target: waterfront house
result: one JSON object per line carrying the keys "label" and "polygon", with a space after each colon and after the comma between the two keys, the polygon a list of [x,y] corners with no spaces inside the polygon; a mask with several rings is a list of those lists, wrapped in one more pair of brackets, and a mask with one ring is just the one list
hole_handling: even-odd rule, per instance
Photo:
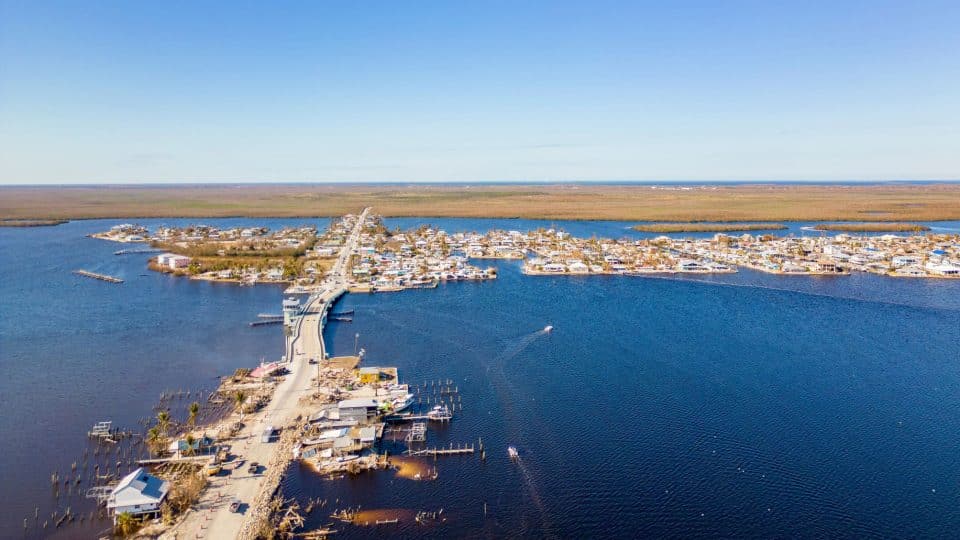
{"label": "waterfront house", "polygon": [[138,468],[123,478],[112,491],[107,501],[107,509],[115,516],[121,513],[126,513],[137,516],[155,515],[159,513],[161,504],[165,499],[169,491],[170,486],[168,482],[146,472],[144,468]]}
{"label": "waterfront house", "polygon": [[945,276],[960,276],[960,266],[959,266],[944,262],[940,263],[928,262],[925,267],[928,272],[934,275]]}
{"label": "waterfront house", "polygon": [[354,419],[360,422],[364,422],[376,416],[378,410],[379,404],[377,400],[372,398],[356,398],[340,401],[337,406],[340,420]]}
{"label": "waterfront house", "polygon": [[165,253],[157,256],[157,264],[160,266],[164,266],[173,269],[187,268],[191,261],[190,257],[169,253]]}
{"label": "waterfront house", "polygon": [[908,266],[900,267],[895,270],[895,274],[899,276],[916,277],[927,277],[927,272],[918,266],[912,265]]}
{"label": "waterfront house", "polygon": [[172,441],[167,449],[169,453],[177,457],[181,457],[187,455],[198,455],[210,452],[213,447],[215,441],[208,436],[204,435],[194,439],[191,445],[185,438]]}

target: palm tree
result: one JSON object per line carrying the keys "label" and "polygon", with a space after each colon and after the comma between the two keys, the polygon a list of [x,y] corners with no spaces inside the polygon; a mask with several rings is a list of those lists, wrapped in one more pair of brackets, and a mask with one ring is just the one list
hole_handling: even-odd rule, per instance
{"label": "palm tree", "polygon": [[234,400],[236,405],[240,412],[240,418],[242,422],[243,416],[243,410],[242,406],[246,399],[246,396],[242,390],[237,390],[234,395]]}
{"label": "palm tree", "polygon": [[188,422],[190,426],[194,426],[196,422],[196,419],[200,409],[200,404],[197,402],[193,402],[189,407],[189,415]]}
{"label": "palm tree", "polygon": [[137,530],[138,524],[137,520],[133,516],[133,515],[127,512],[122,512],[116,516],[116,528],[122,536],[127,536],[132,534]]}
{"label": "palm tree", "polygon": [[193,447],[196,442],[196,438],[192,434],[188,434],[185,438],[186,448],[183,453],[186,455],[192,455],[195,453],[195,449]]}
{"label": "palm tree", "polygon": [[154,454],[158,454],[163,447],[165,441],[160,429],[159,426],[154,426],[147,431],[147,441],[151,450]]}
{"label": "palm tree", "polygon": [[170,417],[169,412],[165,411],[160,411],[157,415],[157,426],[160,430],[163,435],[166,435],[169,427],[170,421]]}

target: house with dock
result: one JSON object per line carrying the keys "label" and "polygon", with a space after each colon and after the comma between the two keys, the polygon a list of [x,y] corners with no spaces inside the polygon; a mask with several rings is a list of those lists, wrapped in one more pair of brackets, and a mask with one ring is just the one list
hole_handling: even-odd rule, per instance
{"label": "house with dock", "polygon": [[111,492],[107,501],[107,509],[116,518],[117,514],[126,513],[138,517],[155,516],[159,514],[161,505],[168,495],[170,488],[170,483],[145,471],[142,467],[135,470],[123,478]]}

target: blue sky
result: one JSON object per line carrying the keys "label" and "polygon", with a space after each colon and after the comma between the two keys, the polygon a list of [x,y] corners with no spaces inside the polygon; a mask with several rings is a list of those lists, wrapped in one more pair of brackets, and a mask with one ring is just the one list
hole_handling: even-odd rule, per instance
{"label": "blue sky", "polygon": [[0,183],[194,182],[225,181],[743,180],[960,179],[960,2],[888,1],[436,2],[248,2],[0,1]]}

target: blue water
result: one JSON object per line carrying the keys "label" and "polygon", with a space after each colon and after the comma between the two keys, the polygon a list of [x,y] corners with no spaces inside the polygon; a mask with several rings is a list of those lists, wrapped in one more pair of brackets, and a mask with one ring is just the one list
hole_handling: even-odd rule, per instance
{"label": "blue water", "polygon": [[[637,537],[953,537],[960,520],[960,281],[895,280],[872,275],[820,278],[742,273],[693,279],[522,276],[516,262],[479,261],[501,269],[495,282],[446,284],[432,290],[345,297],[341,306],[357,310],[353,324],[333,323],[326,332],[334,354],[352,353],[356,332],[371,364],[396,365],[408,382],[450,378],[459,387],[463,409],[447,428],[429,433],[431,446],[485,441],[487,462],[471,457],[438,459],[436,482],[403,481],[389,471],[329,482],[295,465],[283,484],[289,496],[340,499],[339,506],[443,510],[449,521],[426,529],[409,523],[371,528],[336,525],[344,538],[399,536],[468,537]],[[109,418],[124,426],[152,414],[151,407],[162,390],[211,387],[215,376],[281,354],[282,337],[278,328],[248,329],[257,312],[276,311],[281,295],[277,286],[239,287],[187,281],[144,271],[145,255],[113,256],[121,246],[82,237],[120,221],[104,220],[33,229],[0,229],[0,351],[2,416],[0,537],[22,536],[22,519],[70,505],[82,509],[83,498],[51,497],[49,472],[69,470],[93,422]],[[452,230],[527,229],[523,220],[388,220],[390,226],[427,222]],[[608,222],[562,223],[572,233],[607,235],[621,225]],[[78,267],[122,276],[128,281],[118,286],[70,275]],[[75,525],[59,531],[59,537],[88,537],[100,528]],[[329,523],[328,508],[310,515],[311,526]],[[522,467],[508,461],[506,446],[519,447]],[[323,226],[326,220],[278,220],[271,225],[311,223]],[[260,223],[267,220],[187,220],[211,223]],[[556,327],[550,336],[539,332],[547,323]]]}
{"label": "blue water", "polygon": [[[595,235],[600,238],[631,239],[654,238],[660,236],[667,236],[681,238],[709,238],[715,236],[715,232],[661,233],[652,233],[633,230],[633,226],[652,222],[554,220],[508,219],[469,219],[436,217],[422,218],[390,218],[385,220],[387,227],[406,229],[415,227],[425,223],[442,228],[448,232],[476,232],[483,233],[492,229],[527,231],[542,228],[553,228],[565,231],[575,236],[586,238]],[[770,234],[781,236],[834,236],[843,232],[837,231],[816,231],[811,229],[820,222],[780,221],[788,228],[756,231],[730,232],[723,234],[738,235],[746,233],[751,235]],[[932,234],[960,234],[960,221],[937,221],[935,222],[918,222],[930,226]],[[862,235],[874,236],[892,233],[858,233]],[[893,233],[903,235],[909,233]]]}

